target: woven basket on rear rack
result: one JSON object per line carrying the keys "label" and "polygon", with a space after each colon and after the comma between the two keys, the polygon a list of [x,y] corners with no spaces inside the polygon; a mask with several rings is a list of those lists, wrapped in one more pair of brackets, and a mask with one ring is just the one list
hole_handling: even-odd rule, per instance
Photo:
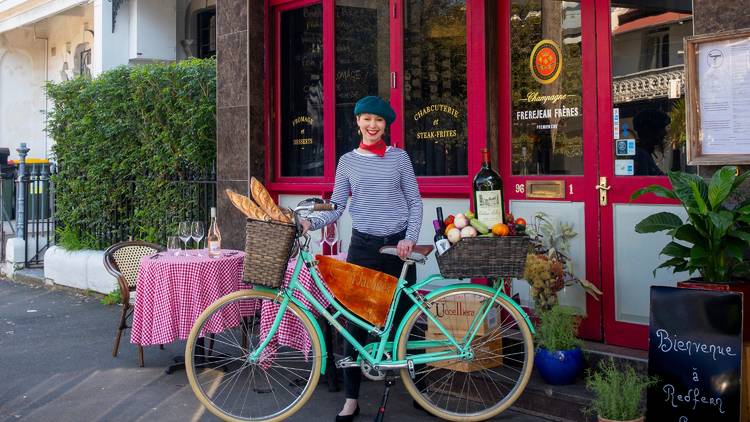
{"label": "woven basket on rear rack", "polygon": [[277,288],[282,284],[296,235],[296,228],[294,224],[282,223],[275,221],[264,221],[252,219],[247,219],[246,228],[246,237],[245,256],[243,274],[243,282]]}
{"label": "woven basket on rear rack", "polygon": [[529,246],[529,236],[505,236],[503,237],[479,237],[465,238],[456,243],[442,255],[436,256],[442,277],[450,278],[522,277],[524,272],[525,264]]}

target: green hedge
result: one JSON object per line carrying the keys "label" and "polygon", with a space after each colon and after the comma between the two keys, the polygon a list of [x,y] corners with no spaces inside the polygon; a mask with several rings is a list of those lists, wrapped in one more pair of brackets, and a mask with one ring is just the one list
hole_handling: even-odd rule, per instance
{"label": "green hedge", "polygon": [[120,67],[103,73],[95,79],[80,78],[57,84],[48,84],[47,91],[55,106],[49,114],[47,130],[55,142],[53,150],[58,172],[54,176],[59,242],[63,247],[101,249],[118,240],[131,236],[135,239],[164,243],[166,235],[175,233],[177,221],[187,218],[204,218],[204,209],[199,211],[202,194],[200,185],[186,181],[209,177],[206,173],[214,161],[216,124],[215,111],[216,80],[215,59],[199,60],[195,59],[172,64],[154,64],[135,67]]}

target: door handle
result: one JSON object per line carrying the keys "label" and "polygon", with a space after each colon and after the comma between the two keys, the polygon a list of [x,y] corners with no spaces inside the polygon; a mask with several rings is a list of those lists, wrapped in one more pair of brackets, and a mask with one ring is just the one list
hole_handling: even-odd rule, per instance
{"label": "door handle", "polygon": [[595,189],[599,191],[599,196],[600,206],[606,206],[608,202],[608,192],[612,187],[607,185],[607,177],[600,177],[599,184],[595,186]]}

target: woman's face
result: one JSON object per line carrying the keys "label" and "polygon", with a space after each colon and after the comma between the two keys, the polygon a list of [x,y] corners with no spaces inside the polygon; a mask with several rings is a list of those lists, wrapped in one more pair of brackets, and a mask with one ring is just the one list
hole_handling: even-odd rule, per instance
{"label": "woman's face", "polygon": [[362,135],[362,140],[366,143],[370,144],[376,142],[382,138],[384,134],[386,126],[386,122],[384,118],[375,114],[363,113],[357,116],[357,123]]}

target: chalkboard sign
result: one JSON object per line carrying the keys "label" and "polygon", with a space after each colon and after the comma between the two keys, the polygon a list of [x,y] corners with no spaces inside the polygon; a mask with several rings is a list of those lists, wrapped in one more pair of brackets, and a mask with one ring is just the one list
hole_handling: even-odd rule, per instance
{"label": "chalkboard sign", "polygon": [[647,420],[668,422],[739,421],[741,400],[742,314],[742,297],[741,293],[658,287],[651,287],[649,342],[649,374],[659,378],[658,384],[648,390]]}

